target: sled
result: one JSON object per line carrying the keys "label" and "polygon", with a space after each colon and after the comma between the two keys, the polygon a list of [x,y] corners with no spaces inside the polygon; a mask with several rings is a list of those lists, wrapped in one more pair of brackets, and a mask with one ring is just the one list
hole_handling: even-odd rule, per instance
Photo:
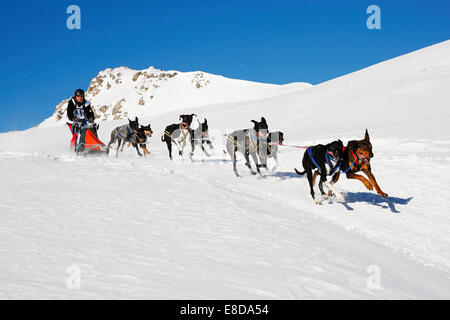
{"label": "sled", "polygon": [[74,133],[72,127],[72,123],[67,123],[72,134],[72,138],[70,143],[71,147],[76,153],[77,155],[81,153],[87,154],[102,153],[106,153],[106,147],[104,143],[97,138],[96,128],[88,125],[83,125],[80,130],[80,133]]}

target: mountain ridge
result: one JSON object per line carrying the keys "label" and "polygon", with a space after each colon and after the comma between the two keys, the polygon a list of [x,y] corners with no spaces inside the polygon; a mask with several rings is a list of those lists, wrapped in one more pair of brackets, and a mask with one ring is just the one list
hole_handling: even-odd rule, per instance
{"label": "mountain ridge", "polygon": [[[115,68],[108,68],[99,72],[91,81],[86,93],[86,98],[92,104],[97,121],[117,120],[137,116],[149,116],[179,109],[222,103],[253,100],[280,95],[308,87],[313,85],[302,82],[296,82],[283,85],[269,84],[229,78],[200,71],[182,72],[174,70],[164,70],[153,67],[141,70],[136,70],[123,66]],[[69,98],[62,100],[56,107],[54,113],[48,118],[38,125],[38,127],[46,127],[63,125],[67,121],[66,112]]]}

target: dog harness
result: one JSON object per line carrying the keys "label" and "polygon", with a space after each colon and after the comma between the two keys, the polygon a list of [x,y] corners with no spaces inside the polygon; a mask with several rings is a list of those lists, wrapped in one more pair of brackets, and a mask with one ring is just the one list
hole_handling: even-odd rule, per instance
{"label": "dog harness", "polygon": [[[326,160],[330,168],[330,173],[327,175],[332,175],[336,172],[337,168],[339,171],[340,167],[340,161],[337,161],[336,165],[333,167],[330,162],[329,157],[330,157],[328,153],[326,153]],[[311,147],[308,147],[307,150],[309,156],[311,160],[317,168],[321,174],[321,170],[320,167],[314,159],[312,155],[312,152]]]}
{"label": "dog harness", "polygon": [[250,129],[248,133],[249,139],[249,140],[251,143],[253,148],[249,151],[251,152],[255,152],[257,151],[260,144],[258,140],[258,139],[255,138]]}
{"label": "dog harness", "polygon": [[178,143],[184,142],[185,141],[189,131],[189,125],[186,124],[188,123],[182,122],[179,127],[180,131],[180,133],[182,136],[183,137],[178,139]]}
{"label": "dog harness", "polygon": [[[119,129],[120,128],[116,128],[116,132],[119,136],[121,139],[125,140],[125,138],[120,134]],[[128,124],[126,128],[128,135],[130,135],[130,130],[131,128],[129,126]]]}

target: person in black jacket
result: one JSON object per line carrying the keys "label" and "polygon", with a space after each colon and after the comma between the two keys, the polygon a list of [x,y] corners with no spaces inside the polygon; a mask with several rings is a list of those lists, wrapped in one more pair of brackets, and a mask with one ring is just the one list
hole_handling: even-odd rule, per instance
{"label": "person in black jacket", "polygon": [[85,95],[83,89],[77,89],[74,95],[69,100],[67,110],[67,116],[70,121],[72,121],[72,132],[75,138],[74,139],[73,145],[76,151],[80,149],[84,149],[84,143],[86,130],[88,129],[92,132],[97,136],[98,125],[94,124],[95,116],[91,106],[90,102],[85,99]]}
{"label": "person in black jacket", "polygon": [[83,119],[86,119],[89,123],[93,123],[95,119],[95,116],[89,101],[85,100],[85,92],[81,89],[77,89],[74,95],[70,98],[67,109],[67,113],[68,119],[74,122],[79,122],[81,123]]}

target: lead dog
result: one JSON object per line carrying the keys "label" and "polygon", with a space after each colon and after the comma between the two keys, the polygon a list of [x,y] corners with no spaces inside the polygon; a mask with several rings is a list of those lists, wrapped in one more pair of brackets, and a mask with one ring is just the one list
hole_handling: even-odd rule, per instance
{"label": "lead dog", "polygon": [[228,135],[226,146],[229,154],[233,163],[233,169],[237,177],[239,177],[236,167],[236,151],[243,153],[246,161],[245,165],[248,167],[252,175],[257,174],[251,167],[249,159],[249,155],[251,155],[256,166],[257,172],[261,175],[260,169],[259,169],[257,152],[261,143],[266,143],[268,128],[267,122],[264,117],[261,117],[261,121],[251,120],[254,124],[254,127],[250,129],[237,130]]}
{"label": "lead dog", "polygon": [[[319,173],[320,175],[319,189],[324,199],[328,198],[323,189],[324,182],[331,191],[334,191],[339,200],[343,200],[343,196],[334,189],[334,184],[339,177],[342,158],[344,150],[343,144],[341,140],[337,140],[325,145],[320,144],[315,146],[308,147],[304,154],[302,162],[304,170],[305,171],[301,172],[294,168],[295,172],[300,175],[304,175],[306,172],[310,188],[310,192],[312,197],[318,205],[322,202],[316,198],[314,190],[314,179],[316,174]],[[327,176],[333,175],[331,184],[327,182]],[[313,179],[313,170],[317,170],[315,174]],[[331,196],[330,192],[328,196]]]}
{"label": "lead dog", "polygon": [[[356,179],[362,182],[368,190],[373,190],[374,186],[379,195],[383,198],[385,198],[389,195],[382,191],[371,171],[370,160],[373,156],[372,150],[372,146],[368,132],[366,128],[365,136],[363,140],[357,140],[349,141],[343,156],[342,171],[345,172],[348,179]],[[354,174],[359,171],[361,171],[366,174],[370,181],[361,175]]]}
{"label": "lead dog", "polygon": [[180,115],[181,123],[168,125],[165,129],[163,136],[161,137],[161,141],[166,143],[169,153],[169,157],[172,161],[172,142],[177,146],[180,156],[182,156],[184,148],[189,141],[191,147],[191,151],[189,156],[192,160],[193,151],[194,147],[192,137],[192,133],[191,124],[194,116],[196,116],[194,113],[189,115]]}

